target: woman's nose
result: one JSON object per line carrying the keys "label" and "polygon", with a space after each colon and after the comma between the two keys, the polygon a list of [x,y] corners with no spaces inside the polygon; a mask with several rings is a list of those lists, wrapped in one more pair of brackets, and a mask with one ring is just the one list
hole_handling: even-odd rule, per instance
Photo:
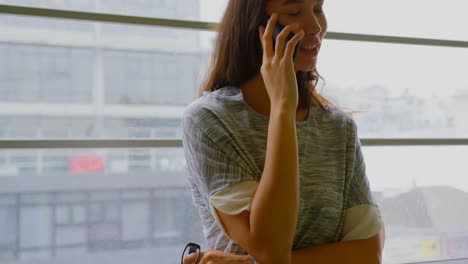
{"label": "woman's nose", "polygon": [[303,28],[306,34],[317,35],[318,35],[324,30],[323,25],[321,25],[319,18],[314,14],[312,15],[308,15],[304,17]]}

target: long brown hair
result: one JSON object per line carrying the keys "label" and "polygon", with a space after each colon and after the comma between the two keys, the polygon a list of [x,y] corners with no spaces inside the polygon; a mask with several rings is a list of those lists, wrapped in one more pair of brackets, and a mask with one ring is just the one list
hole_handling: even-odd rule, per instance
{"label": "long brown hair", "polygon": [[[199,96],[206,91],[214,91],[225,86],[235,86],[240,87],[241,84],[254,77],[260,70],[262,63],[262,47],[258,32],[258,27],[261,23],[262,19],[265,14],[265,7],[268,0],[229,0],[223,17],[217,29],[218,34],[209,69],[206,77],[200,90]],[[313,72],[297,72],[296,75],[298,85],[299,107],[306,110],[312,104],[319,105],[324,109],[332,103],[316,92],[315,87],[320,76],[315,69]]]}

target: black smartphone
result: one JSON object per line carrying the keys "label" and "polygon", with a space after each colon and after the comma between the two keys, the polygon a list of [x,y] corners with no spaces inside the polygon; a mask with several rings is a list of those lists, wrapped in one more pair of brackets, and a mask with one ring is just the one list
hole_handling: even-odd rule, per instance
{"label": "black smartphone", "polygon": [[[278,22],[277,22],[275,26],[272,34],[273,42],[273,49],[275,48],[276,44],[276,39],[278,35],[278,34],[286,27]],[[270,18],[270,16],[269,15],[265,15],[264,19],[263,17],[262,25],[266,28],[268,22]],[[293,53],[293,61],[295,61],[297,53],[298,47],[299,47],[298,42],[295,47]],[[294,34],[295,33],[291,33],[287,36],[286,41],[286,43],[285,44],[293,38]]]}

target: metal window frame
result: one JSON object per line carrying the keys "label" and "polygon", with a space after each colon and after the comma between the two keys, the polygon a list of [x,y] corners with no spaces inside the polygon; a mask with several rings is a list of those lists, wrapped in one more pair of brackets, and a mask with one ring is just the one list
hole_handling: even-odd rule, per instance
{"label": "metal window frame", "polygon": [[[0,13],[14,15],[21,15],[43,17],[47,18],[70,19],[97,22],[103,22],[129,24],[147,26],[153,26],[168,27],[185,29],[216,31],[217,23],[197,21],[157,18],[115,14],[91,12],[75,11],[32,7],[8,5],[0,4]],[[392,36],[364,34],[356,34],[337,32],[328,32],[324,38],[328,39],[348,41],[373,42],[415,45],[436,46],[460,48],[468,48],[468,41],[447,40],[441,39],[416,38]]]}
{"label": "metal window frame", "polygon": [[[5,149],[71,149],[122,148],[182,148],[182,139],[70,139],[56,140],[52,139],[48,140],[38,139],[40,140],[0,140],[0,150]],[[468,139],[434,138],[424,138],[420,139],[414,138],[383,138],[381,139],[361,139],[362,146],[370,147],[411,146],[468,146]]]}
{"label": "metal window frame", "polygon": [[[75,11],[10,5],[0,4],[0,14],[20,15],[62,19],[71,19],[85,21],[129,24],[147,26],[155,26],[185,29],[215,31],[217,23],[197,21],[155,18],[104,13]],[[119,139],[115,140],[107,139],[101,139],[83,140],[79,139],[65,140],[40,140],[0,140],[0,149],[40,149],[51,148],[55,149],[66,148],[178,148],[182,147],[182,143],[181,139]],[[392,36],[377,35],[355,34],[336,32],[328,32],[325,38],[334,40],[366,42],[417,45],[446,47],[459,48],[468,48],[468,41],[462,41],[438,39],[415,38]],[[361,139],[362,146],[453,146],[468,145],[468,138],[426,138],[422,139],[412,138],[389,138],[387,139]]]}

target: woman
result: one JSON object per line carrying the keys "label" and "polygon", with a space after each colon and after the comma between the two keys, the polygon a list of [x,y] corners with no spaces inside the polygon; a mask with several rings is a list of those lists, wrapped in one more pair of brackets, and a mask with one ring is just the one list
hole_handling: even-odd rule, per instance
{"label": "woman", "polygon": [[[183,142],[187,165],[187,175],[191,184],[194,203],[198,207],[208,247],[214,249],[203,253],[199,263],[231,263],[228,261],[244,261],[248,263],[253,259],[259,263],[380,263],[383,240],[383,225],[378,208],[370,191],[355,123],[349,115],[334,106],[315,91],[317,55],[328,24],[323,11],[323,0],[230,0],[220,26],[211,68],[203,88],[203,94],[186,109],[183,119]],[[286,26],[273,43],[273,29],[277,22]],[[271,16],[266,26],[261,25],[266,16]],[[297,57],[293,60],[294,46],[298,45]],[[190,263],[192,256],[188,256],[183,262]],[[289,34],[294,34],[291,40],[285,41]]]}

